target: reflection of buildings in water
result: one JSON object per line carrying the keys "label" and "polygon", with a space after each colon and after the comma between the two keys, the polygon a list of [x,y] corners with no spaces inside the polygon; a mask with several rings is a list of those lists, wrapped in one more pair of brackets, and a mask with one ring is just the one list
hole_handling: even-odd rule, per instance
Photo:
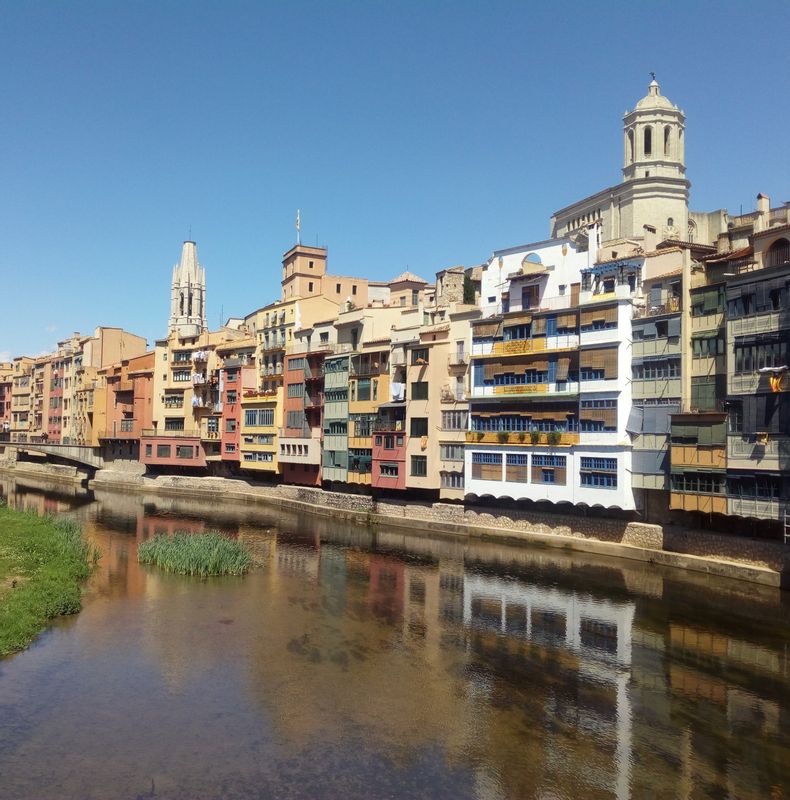
{"label": "reflection of buildings in water", "polygon": [[[545,766],[555,772],[579,771],[578,760],[570,765],[563,756],[568,727],[582,735],[595,737],[595,749],[584,769],[588,781],[602,789],[612,785],[617,799],[630,797],[632,746],[632,712],[628,686],[632,656],[632,631],[635,607],[632,602],[615,603],[560,590],[480,575],[466,575],[463,581],[464,623],[474,630],[492,633],[507,640],[522,640],[541,647],[572,654],[575,660],[562,659],[565,668],[575,672],[575,693],[568,699],[548,690],[544,709],[547,719],[559,724],[560,740],[544,749]],[[611,759],[602,761],[601,755],[608,752],[607,740],[612,741]]]}
{"label": "reflection of buildings in water", "polygon": [[320,542],[307,540],[297,542],[285,538],[281,535],[277,539],[275,564],[277,573],[290,576],[299,576],[314,582],[318,582],[320,562]]}

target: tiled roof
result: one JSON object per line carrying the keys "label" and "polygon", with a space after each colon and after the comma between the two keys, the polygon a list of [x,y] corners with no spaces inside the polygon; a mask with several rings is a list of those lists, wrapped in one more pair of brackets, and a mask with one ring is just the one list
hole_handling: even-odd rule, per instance
{"label": "tiled roof", "polygon": [[427,285],[427,281],[423,280],[418,276],[408,271],[405,271],[391,281],[390,280],[390,284],[405,282],[414,282],[423,284]]}

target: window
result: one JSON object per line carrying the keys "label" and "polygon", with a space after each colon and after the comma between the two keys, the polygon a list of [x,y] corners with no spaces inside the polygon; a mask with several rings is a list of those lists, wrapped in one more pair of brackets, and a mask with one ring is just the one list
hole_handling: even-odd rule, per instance
{"label": "window", "polygon": [[369,401],[371,398],[371,381],[369,377],[364,379],[360,379],[356,382],[357,390],[357,401]]}
{"label": "window", "polygon": [[207,433],[219,433],[219,417],[209,417],[207,420]]}
{"label": "window", "polygon": [[472,454],[472,478],[483,480],[491,480],[502,481],[502,453],[476,452]]}
{"label": "window", "polygon": [[164,431],[184,431],[184,419],[179,417],[177,418],[165,418]]}
{"label": "window", "polygon": [[191,374],[190,370],[174,370],[172,374],[172,378],[173,382],[189,382],[191,379]]}
{"label": "window", "polygon": [[338,293],[338,295],[341,291],[341,285],[342,284],[338,283],[336,285],[336,293]]}
{"label": "window", "polygon": [[644,155],[647,156],[652,155],[652,129],[649,125],[644,130],[643,138],[644,148]]}
{"label": "window", "polygon": [[264,409],[245,409],[245,427],[270,426],[274,425],[274,409],[268,408]]}
{"label": "window", "polygon": [[671,128],[667,125],[664,129],[664,155],[668,156],[670,152],[670,140]]}
{"label": "window", "polygon": [[467,426],[467,422],[468,412],[464,411],[442,411],[442,430],[466,430]]}
{"label": "window", "polygon": [[428,382],[424,381],[420,382],[411,382],[411,400],[428,400]]}
{"label": "window", "polygon": [[423,477],[427,476],[427,456],[423,456],[415,455],[411,457],[411,475],[417,477]]}
{"label": "window", "polygon": [[419,298],[419,291],[415,289],[413,289],[411,293],[411,303],[414,307],[418,304]]}
{"label": "window", "polygon": [[311,292],[313,291],[313,282],[308,282],[308,291]]}
{"label": "window", "polygon": [[287,396],[290,398],[298,398],[304,396],[304,383],[289,383],[287,386]]}
{"label": "window", "polygon": [[309,269],[313,269],[314,267],[314,261],[310,260],[308,264]]}
{"label": "window", "polygon": [[226,377],[229,382],[235,382],[237,379],[237,370],[227,370],[226,373]]}
{"label": "window", "polygon": [[372,473],[372,451],[368,449],[351,449],[349,452],[349,458],[348,469],[353,472],[362,473]]}
{"label": "window", "polygon": [[411,350],[411,365],[423,365],[428,363],[429,352],[427,348],[416,348]]}
{"label": "window", "polygon": [[173,363],[186,363],[190,362],[191,358],[191,351],[174,351],[173,356]]}
{"label": "window", "polygon": [[237,392],[234,390],[229,390],[226,394],[226,400],[228,404],[235,404],[237,401]]}
{"label": "window", "polygon": [[152,445],[150,444],[146,444],[145,447],[145,453],[146,457],[151,457],[152,455]]}
{"label": "window", "polygon": [[194,448],[192,446],[180,445],[176,445],[176,458],[183,459],[193,459]]}
{"label": "window", "polygon": [[157,458],[169,458],[171,455],[171,445],[157,444]]}
{"label": "window", "polygon": [[464,489],[464,474],[461,472],[452,472],[442,471],[440,474],[440,482],[441,488],[454,489]]}
{"label": "window", "polygon": [[420,437],[428,435],[428,419],[424,417],[413,417],[410,421],[410,435],[413,437]]}
{"label": "window", "polygon": [[399,467],[397,463],[380,463],[380,475],[383,477],[397,478],[399,473]]}
{"label": "window", "polygon": [[448,461],[464,461],[464,444],[442,444],[440,447],[440,459]]}
{"label": "window", "polygon": [[305,370],[306,362],[305,358],[290,358],[288,364],[288,371],[297,370]]}
{"label": "window", "polygon": [[230,418],[226,420],[226,432],[235,432],[237,429],[237,423],[236,419]]}
{"label": "window", "polygon": [[612,458],[582,457],[580,460],[580,468],[581,486],[593,488],[617,488],[617,460]]}
{"label": "window", "polygon": [[356,295],[357,293],[357,285],[352,285],[352,295]]}

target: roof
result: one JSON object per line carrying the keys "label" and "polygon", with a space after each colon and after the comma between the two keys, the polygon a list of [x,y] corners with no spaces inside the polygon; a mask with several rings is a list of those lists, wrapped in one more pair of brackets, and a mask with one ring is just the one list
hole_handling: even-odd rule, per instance
{"label": "roof", "polygon": [[398,283],[407,282],[413,282],[422,284],[427,285],[427,281],[423,280],[418,276],[408,271],[405,271],[389,282],[390,285]]}
{"label": "roof", "polygon": [[714,254],[703,259],[708,264],[723,262],[742,258],[753,254],[753,249],[751,245],[737,250]]}

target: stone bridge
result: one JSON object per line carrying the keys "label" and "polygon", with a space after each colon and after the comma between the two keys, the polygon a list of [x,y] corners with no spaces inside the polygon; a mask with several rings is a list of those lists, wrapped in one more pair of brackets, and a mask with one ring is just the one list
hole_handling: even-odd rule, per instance
{"label": "stone bridge", "polygon": [[106,464],[100,448],[96,448],[85,445],[36,442],[23,443],[19,442],[0,441],[0,453],[14,450],[18,454],[25,454],[33,456],[49,456],[76,464],[102,470]]}

